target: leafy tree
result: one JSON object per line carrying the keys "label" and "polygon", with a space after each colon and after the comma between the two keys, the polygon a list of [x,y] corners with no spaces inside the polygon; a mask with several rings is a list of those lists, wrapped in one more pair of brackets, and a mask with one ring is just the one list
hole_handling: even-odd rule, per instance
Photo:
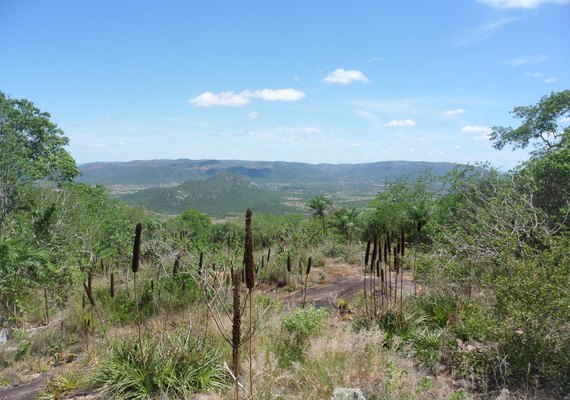
{"label": "leafy tree", "polygon": [[532,180],[534,184],[534,199],[533,204],[547,211],[553,224],[565,224],[569,228],[568,214],[570,210],[570,124],[566,121],[570,116],[570,89],[545,96],[535,106],[515,107],[512,113],[518,118],[524,120],[518,128],[504,127],[494,127],[491,137],[495,142],[494,147],[501,150],[506,144],[511,144],[515,148],[525,148],[532,142],[536,149],[532,154],[532,158],[518,169],[519,175],[526,181]]}
{"label": "leafy tree", "polygon": [[370,222],[373,226],[372,229],[381,230],[398,231],[401,226],[407,226],[414,225],[413,233],[419,236],[423,227],[427,224],[432,213],[431,210],[432,203],[435,196],[435,177],[428,171],[411,181],[407,176],[393,181],[386,182],[386,190],[380,193],[370,202],[369,207],[375,208],[375,214]]}
{"label": "leafy tree", "polygon": [[309,208],[313,210],[313,216],[321,218],[323,229],[323,233],[326,234],[325,212],[332,206],[331,200],[322,195],[320,195],[310,199],[307,205]]}
{"label": "leafy tree", "polygon": [[63,131],[50,121],[50,115],[39,110],[30,101],[13,99],[0,92],[0,228],[2,228],[9,213],[24,206],[23,198],[27,189],[33,183],[40,180],[50,180],[58,183],[72,180],[78,173],[74,160],[64,147],[68,144],[68,138],[63,135]]}
{"label": "leafy tree", "polygon": [[212,223],[210,217],[206,214],[204,214],[197,210],[192,208],[185,211],[180,217],[183,223],[183,229],[187,230],[188,237],[195,240],[209,241],[211,237],[212,229]]}
{"label": "leafy tree", "polygon": [[536,149],[533,154],[537,155],[556,150],[561,148],[567,145],[570,135],[570,126],[563,127],[560,123],[562,118],[570,116],[570,90],[565,90],[561,92],[553,93],[549,96],[544,96],[537,105],[531,106],[523,106],[515,107],[511,113],[517,118],[523,120],[522,124],[517,128],[497,126],[492,129],[491,138],[494,142],[494,147],[501,150],[506,144],[512,144],[514,149],[519,148],[526,148],[532,141]]}

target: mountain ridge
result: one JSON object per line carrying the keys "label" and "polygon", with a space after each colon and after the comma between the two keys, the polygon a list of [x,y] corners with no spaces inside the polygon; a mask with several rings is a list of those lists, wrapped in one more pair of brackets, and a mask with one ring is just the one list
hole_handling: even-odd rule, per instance
{"label": "mountain ridge", "polygon": [[203,180],[220,173],[235,173],[246,177],[254,182],[263,183],[337,183],[345,181],[355,183],[382,183],[387,179],[394,179],[404,176],[415,176],[428,169],[435,175],[443,175],[458,164],[447,162],[405,161],[400,160],[350,164],[346,163],[339,164],[325,163],[316,164],[281,161],[218,160],[212,159],[192,160],[183,158],[177,159],[136,160],[125,162],[96,162],[79,165],[82,175],[76,181],[91,184],[118,185],[130,185],[134,184],[152,186],[179,184],[189,180]]}

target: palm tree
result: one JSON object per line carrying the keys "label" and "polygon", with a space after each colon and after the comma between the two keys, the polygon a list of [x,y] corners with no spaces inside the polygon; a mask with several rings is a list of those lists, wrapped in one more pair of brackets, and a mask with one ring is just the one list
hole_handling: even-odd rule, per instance
{"label": "palm tree", "polygon": [[322,223],[323,227],[323,233],[326,234],[325,211],[333,205],[330,199],[326,198],[322,195],[320,195],[310,199],[307,206],[313,210],[313,216],[321,218]]}
{"label": "palm tree", "polygon": [[345,209],[344,208],[335,212],[333,216],[333,224],[344,237],[349,247],[354,234],[358,227],[357,218],[359,216],[360,212],[355,209],[357,208]]}

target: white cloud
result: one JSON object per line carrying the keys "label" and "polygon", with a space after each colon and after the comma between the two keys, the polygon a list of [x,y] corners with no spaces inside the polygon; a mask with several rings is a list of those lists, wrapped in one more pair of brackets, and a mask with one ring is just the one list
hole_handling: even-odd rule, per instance
{"label": "white cloud", "polygon": [[350,146],[357,147],[361,146],[361,144],[357,142],[353,142],[355,143],[351,143]]}
{"label": "white cloud", "polygon": [[231,92],[224,92],[217,94],[210,92],[206,92],[188,101],[193,104],[199,107],[225,106],[240,107],[249,104],[250,100],[242,95]]}
{"label": "white cloud", "polygon": [[342,68],[338,68],[332,72],[327,75],[323,81],[327,83],[331,83],[343,85],[347,85],[353,82],[358,81],[364,83],[369,83],[370,81],[361,71],[355,70],[346,70]]}
{"label": "white cloud", "polygon": [[565,4],[570,3],[570,0],[477,0],[481,3],[483,3],[495,8],[503,9],[508,8],[518,8],[529,9],[538,7],[544,4],[550,3],[557,4]]}
{"label": "white cloud", "polygon": [[256,119],[260,118],[260,114],[256,111],[254,111],[246,115],[251,119]]}
{"label": "white cloud", "polygon": [[302,129],[303,133],[310,134],[312,134],[320,132],[320,129],[312,127],[306,127]]}
{"label": "white cloud", "polygon": [[545,83],[553,83],[558,81],[558,78],[557,78],[553,76],[548,76],[544,73],[540,72],[528,72],[523,76],[530,78],[536,79],[540,79]]}
{"label": "white cloud", "polygon": [[519,18],[515,17],[507,17],[485,23],[474,28],[466,32],[460,36],[455,40],[457,45],[464,46],[472,44],[481,42],[490,38],[499,30],[503,27],[519,20]]}
{"label": "white cloud", "polygon": [[472,133],[476,134],[476,135],[472,137],[477,140],[489,140],[492,129],[489,127],[485,126],[467,125],[462,128],[461,131],[467,133]]}
{"label": "white cloud", "polygon": [[570,117],[563,117],[561,120],[562,123],[570,123]]}
{"label": "white cloud", "polygon": [[459,109],[449,110],[444,111],[444,115],[449,116],[455,116],[463,114],[467,112],[467,110],[460,108]]}
{"label": "white cloud", "polygon": [[257,98],[268,101],[285,101],[290,102],[297,101],[306,96],[304,92],[289,88],[285,89],[274,89],[250,90],[246,90],[240,93],[240,96],[247,98]]}
{"label": "white cloud", "polygon": [[548,56],[543,54],[538,54],[540,55],[524,56],[523,56],[508,60],[506,60],[502,63],[516,67],[523,65],[534,64],[540,63],[545,61],[549,58]]}
{"label": "white cloud", "polygon": [[286,89],[273,89],[251,90],[245,90],[238,94],[231,92],[222,92],[218,94],[215,94],[211,92],[206,92],[190,100],[189,103],[200,107],[225,106],[240,107],[249,104],[252,98],[256,98],[267,101],[284,101],[291,102],[300,100],[305,96],[304,92],[288,88]]}
{"label": "white cloud", "polygon": [[545,74],[540,72],[536,72],[530,73],[532,72],[528,72],[523,76],[531,78],[540,78],[545,76]]}
{"label": "white cloud", "polygon": [[415,121],[411,119],[408,119],[404,120],[393,120],[383,125],[386,127],[412,127],[416,125]]}

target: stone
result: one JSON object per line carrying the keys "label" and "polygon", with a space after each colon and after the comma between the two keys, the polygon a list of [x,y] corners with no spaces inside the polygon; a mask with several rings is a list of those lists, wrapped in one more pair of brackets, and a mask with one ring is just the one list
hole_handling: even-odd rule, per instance
{"label": "stone", "polygon": [[361,390],[357,388],[335,388],[331,400],[366,400]]}

